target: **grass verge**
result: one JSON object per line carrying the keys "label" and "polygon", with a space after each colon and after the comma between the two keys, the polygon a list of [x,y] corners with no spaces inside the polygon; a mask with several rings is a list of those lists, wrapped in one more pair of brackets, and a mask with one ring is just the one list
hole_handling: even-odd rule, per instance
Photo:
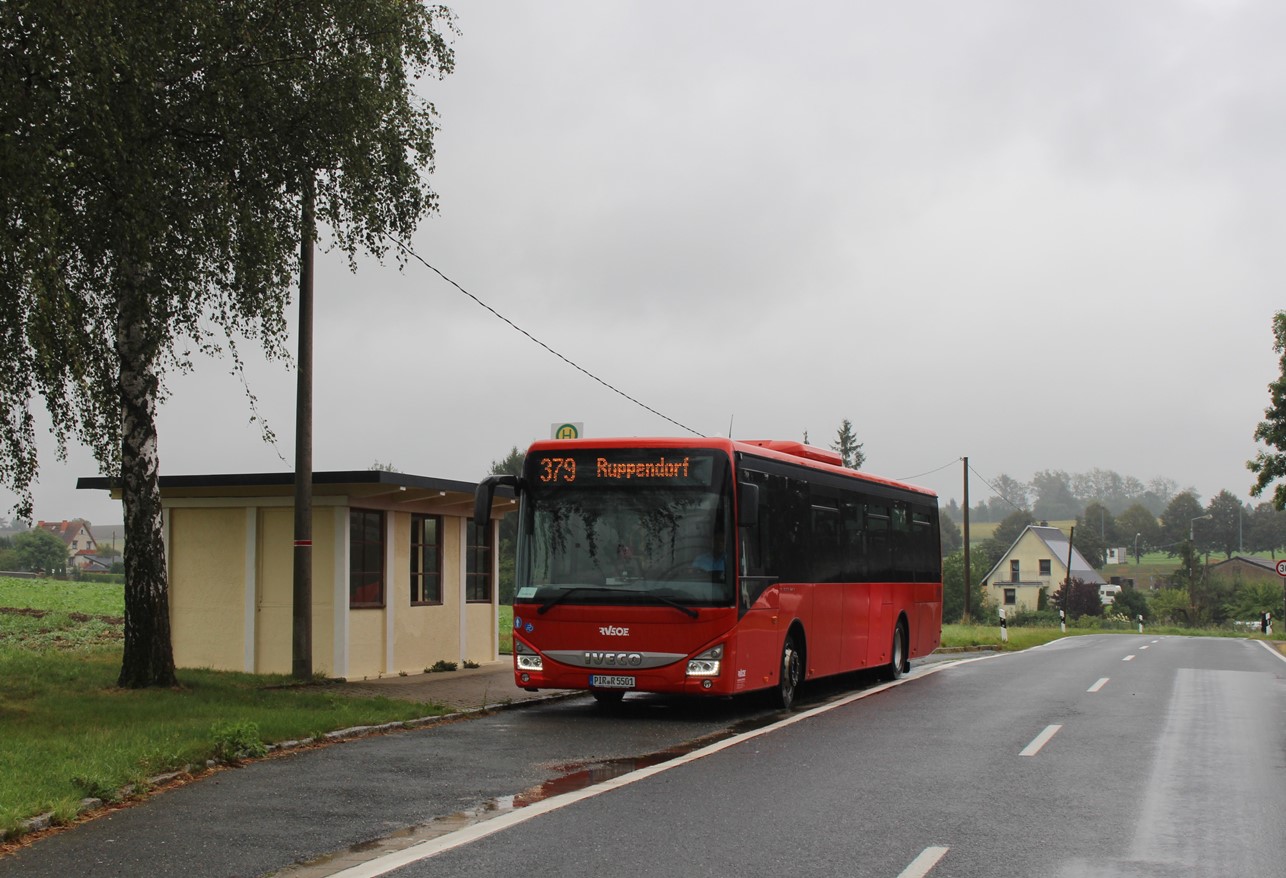
{"label": "grass verge", "polygon": [[360,698],[344,695],[332,684],[298,685],[291,678],[185,669],[180,672],[180,689],[121,690],[114,685],[122,657],[118,646],[65,651],[0,648],[0,832],[14,833],[31,817],[51,812],[55,823],[71,820],[85,797],[114,801],[123,787],[146,789],[148,779],[162,773],[204,769],[208,759],[235,758],[238,752],[257,753],[265,743],[302,740],[340,729],[405,721],[448,712],[440,706],[382,698]]}
{"label": "grass verge", "polygon": [[122,660],[123,592],[121,585],[0,578],[0,838],[22,832],[31,817],[48,814],[54,824],[72,821],[87,797],[113,802],[128,788],[145,791],[150,778],[173,772],[202,771],[210,759],[235,760],[240,754],[261,755],[265,744],[305,740],[343,729],[408,721],[448,713],[448,708],[426,703],[342,694],[338,686],[322,680],[302,685],[290,677],[181,669],[177,689],[121,690],[115,684]]}

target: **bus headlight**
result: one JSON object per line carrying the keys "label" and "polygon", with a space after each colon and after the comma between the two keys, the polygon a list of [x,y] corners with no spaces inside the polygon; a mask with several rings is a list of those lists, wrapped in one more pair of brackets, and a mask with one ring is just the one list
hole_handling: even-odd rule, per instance
{"label": "bus headlight", "polygon": [[708,650],[689,660],[687,667],[687,675],[693,677],[712,677],[720,675],[721,661],[724,651],[723,645],[719,645]]}
{"label": "bus headlight", "polygon": [[523,671],[532,671],[539,672],[543,671],[542,657],[534,650],[521,641],[514,639],[514,655],[516,668]]}

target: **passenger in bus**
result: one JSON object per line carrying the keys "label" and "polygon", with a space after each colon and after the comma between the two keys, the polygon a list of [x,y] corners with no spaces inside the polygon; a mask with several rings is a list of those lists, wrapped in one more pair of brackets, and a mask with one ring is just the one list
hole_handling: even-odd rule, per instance
{"label": "passenger in bus", "polygon": [[725,537],[722,530],[717,530],[713,537],[713,548],[709,551],[700,553],[692,562],[693,569],[711,573],[723,573],[725,569]]}

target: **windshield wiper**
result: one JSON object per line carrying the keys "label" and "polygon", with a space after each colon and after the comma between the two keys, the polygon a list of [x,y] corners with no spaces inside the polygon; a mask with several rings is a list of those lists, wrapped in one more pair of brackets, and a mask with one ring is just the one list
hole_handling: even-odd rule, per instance
{"label": "windshield wiper", "polygon": [[620,589],[594,586],[572,586],[564,589],[541,605],[536,612],[543,614],[572,594],[577,592],[588,591],[607,593],[616,593]]}
{"label": "windshield wiper", "polygon": [[694,619],[699,618],[699,613],[694,609],[664,596],[659,594],[644,592],[638,593],[679,610]]}

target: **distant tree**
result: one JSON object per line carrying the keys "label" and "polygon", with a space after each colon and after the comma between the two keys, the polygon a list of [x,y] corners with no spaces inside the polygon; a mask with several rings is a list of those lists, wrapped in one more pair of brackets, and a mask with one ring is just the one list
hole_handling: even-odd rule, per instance
{"label": "distant tree", "polygon": [[1226,558],[1231,558],[1233,553],[1239,550],[1243,537],[1246,514],[1242,502],[1227,490],[1223,490],[1210,501],[1205,511],[1213,517],[1201,529],[1206,539],[1201,543],[1210,550],[1223,552]]}
{"label": "distant tree", "polygon": [[1184,491],[1171,498],[1161,517],[1162,531],[1161,535],[1162,543],[1159,548],[1164,548],[1167,553],[1173,556],[1179,554],[1183,544],[1187,542],[1193,530],[1193,519],[1206,514],[1194,492]]}
{"label": "distant tree", "polygon": [[378,471],[396,473],[403,472],[395,466],[394,466],[392,462],[384,463],[376,459],[367,469],[371,471]]}
{"label": "distant tree", "polygon": [[1104,504],[1094,501],[1089,504],[1081,515],[1077,517],[1075,536],[1076,547],[1094,569],[1100,569],[1106,564],[1106,548],[1121,545],[1115,520]]}
{"label": "distant tree", "polygon": [[1037,518],[1045,520],[1063,520],[1074,519],[1082,507],[1071,490],[1070,478],[1066,472],[1047,470],[1036,473],[1032,478],[1031,486],[1035,499],[1032,511]]}
{"label": "distant tree", "polygon": [[1022,534],[1033,521],[1032,513],[1025,510],[1016,510],[1005,517],[996,528],[991,538],[999,549],[998,556],[1003,554]]}
{"label": "distant tree", "polygon": [[1186,588],[1177,586],[1162,589],[1151,595],[1148,602],[1152,621],[1156,624],[1163,624],[1186,625],[1190,624],[1191,606]]}
{"label": "distant tree", "polygon": [[191,367],[189,350],[217,353],[225,343],[239,371],[238,339],[260,343],[269,357],[282,355],[289,330],[284,311],[297,284],[302,242],[312,247],[317,220],[353,266],[358,250],[383,255],[393,240],[406,240],[437,202],[425,179],[434,159],[435,110],[414,87],[416,78],[450,72],[454,54],[443,34],[455,28],[450,10],[397,0],[206,3],[160,3],[120,0],[109,3],[0,2],[0,295],[0,481],[19,495],[18,514],[29,517],[38,456],[31,402],[43,397],[61,451],[72,438],[86,445],[121,488],[126,541],[125,632],[120,687],[175,686],[160,496],[156,411],[167,373]]}
{"label": "distant tree", "polygon": [[1118,592],[1112,605],[1111,613],[1125,615],[1130,621],[1137,621],[1139,615],[1143,616],[1145,621],[1151,618],[1146,595],[1137,589],[1127,587]]}
{"label": "distant tree", "polygon": [[1279,376],[1269,384],[1270,405],[1265,409],[1265,419],[1258,424],[1253,437],[1275,451],[1260,450],[1247,466],[1257,477],[1251,489],[1252,496],[1258,497],[1276,481],[1270,500],[1278,510],[1286,509],[1286,482],[1278,481],[1286,478],[1286,311],[1278,311],[1273,318],[1274,351],[1279,354]]}
{"label": "distant tree", "polygon": [[1002,519],[1009,509],[1030,509],[1029,496],[1030,490],[1027,484],[1002,473],[993,480],[991,486],[999,496],[996,499],[1007,507],[1007,511],[1000,516]]}
{"label": "distant tree", "polygon": [[940,514],[939,520],[941,552],[943,558],[963,548],[963,537],[961,529],[949,515]]}
{"label": "distant tree", "polygon": [[1116,518],[1116,527],[1118,538],[1124,541],[1133,552],[1137,545],[1139,552],[1144,552],[1160,543],[1161,526],[1156,517],[1141,501],[1130,506]]}
{"label": "distant tree", "polygon": [[1155,516],[1160,516],[1168,503],[1178,490],[1178,484],[1172,480],[1161,477],[1157,477],[1151,480],[1143,494],[1139,497],[1139,501]]}
{"label": "distant tree", "polygon": [[[964,570],[963,551],[956,551],[943,559],[943,622],[954,623],[962,619],[964,607]],[[971,571],[974,582],[970,597],[971,616],[975,619],[982,618],[986,600],[985,589],[982,585],[982,578],[990,568],[978,565],[971,556]]]}
{"label": "distant tree", "polygon": [[1171,578],[1171,587],[1184,590],[1188,598],[1188,606],[1185,613],[1187,624],[1194,627],[1218,624],[1226,618],[1226,607],[1233,593],[1233,585],[1225,580],[1210,576],[1194,543],[1185,539],[1180,545],[1179,564]]}
{"label": "distant tree", "polygon": [[1075,475],[1072,480],[1073,493],[1082,504],[1087,506],[1096,502],[1109,510],[1122,511],[1128,503],[1125,479],[1114,471],[1096,468],[1087,473]]}
{"label": "distant tree", "polygon": [[844,418],[837,433],[837,441],[830,447],[839,453],[842,459],[844,467],[856,470],[861,468],[865,461],[865,456],[863,450],[863,443],[858,443],[850,420]]}
{"label": "distant tree", "polygon": [[17,534],[12,539],[12,550],[18,571],[42,571],[48,574],[61,576],[65,574],[68,560],[67,545],[58,537],[41,527]]}
{"label": "distant tree", "polygon": [[521,476],[525,458],[525,452],[521,451],[517,446],[513,446],[508,454],[499,460],[492,461],[489,473],[493,475],[508,475]]}
{"label": "distant tree", "polygon": [[1272,503],[1264,502],[1256,504],[1250,515],[1247,531],[1247,548],[1253,552],[1268,552],[1275,559],[1277,550],[1286,545],[1286,511],[1276,509]]}
{"label": "distant tree", "polygon": [[1098,584],[1087,582],[1079,577],[1073,577],[1061,584],[1050,598],[1050,602],[1053,607],[1064,611],[1070,621],[1084,616],[1102,616],[1103,606]]}

